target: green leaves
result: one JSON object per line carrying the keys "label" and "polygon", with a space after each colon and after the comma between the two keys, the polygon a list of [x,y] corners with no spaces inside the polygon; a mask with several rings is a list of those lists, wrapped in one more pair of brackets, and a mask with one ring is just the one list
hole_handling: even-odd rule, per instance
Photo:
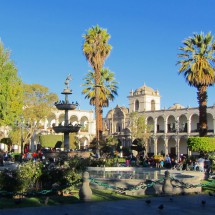
{"label": "green leaves", "polygon": [[201,31],[200,35],[195,33],[192,37],[187,38],[183,43],[184,46],[178,49],[182,52],[178,54],[178,58],[180,59],[177,63],[177,65],[180,65],[179,74],[183,74],[187,83],[191,86],[197,88],[198,99],[199,107],[199,121],[200,125],[199,134],[201,136],[207,136],[207,117],[206,111],[207,111],[206,107],[207,103],[207,87],[214,85],[215,81],[215,70],[214,66],[215,58],[215,42],[213,41],[213,37],[210,32],[205,35]]}
{"label": "green leaves", "polygon": [[188,143],[188,148],[192,151],[208,153],[209,152],[214,152],[215,150],[215,138],[207,137],[190,137],[189,139],[188,137],[187,145]]}
{"label": "green leaves", "polygon": [[10,53],[9,51],[4,49],[3,43],[0,40],[0,126],[9,125],[13,125],[15,121],[16,118],[22,113],[23,101],[23,87],[21,79],[18,77],[18,73],[16,68],[13,62],[10,58]]}
{"label": "green leaves", "polygon": [[[178,54],[178,58],[180,58],[180,60],[176,64],[180,64],[179,73],[186,73],[185,78],[190,85],[196,87],[200,85],[204,85],[209,86],[215,83],[214,67],[213,67],[215,59],[215,52],[214,47],[215,42],[213,41],[213,37],[210,32],[205,35],[202,33],[198,34],[194,34],[193,37],[189,37],[183,42],[184,46],[185,47],[181,47],[178,49],[182,52]],[[193,76],[190,76],[190,73],[195,73],[195,77],[191,74]]]}

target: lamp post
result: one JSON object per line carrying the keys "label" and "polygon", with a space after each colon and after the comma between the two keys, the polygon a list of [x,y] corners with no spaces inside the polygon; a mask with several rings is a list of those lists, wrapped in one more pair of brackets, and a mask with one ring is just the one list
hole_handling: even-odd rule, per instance
{"label": "lamp post", "polygon": [[20,119],[16,121],[17,128],[18,126],[20,129],[20,138],[21,150],[21,154],[23,154],[23,144],[24,140],[23,135],[24,137],[23,131],[24,125],[23,120],[24,122],[24,117],[22,116],[20,116]]}

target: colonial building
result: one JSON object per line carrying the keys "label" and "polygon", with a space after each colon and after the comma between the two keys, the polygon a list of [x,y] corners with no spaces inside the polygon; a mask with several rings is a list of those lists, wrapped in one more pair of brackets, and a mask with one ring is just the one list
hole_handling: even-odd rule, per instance
{"label": "colonial building", "polygon": [[[92,110],[88,111],[88,110],[73,110],[68,112],[69,119],[69,123],[73,124],[81,124],[82,126],[78,133],[76,135],[79,141],[79,148],[81,149],[85,149],[89,147],[91,141],[92,141],[96,134],[94,111]],[[37,147],[38,141],[37,135],[45,135],[49,134],[60,135],[56,133],[55,133],[52,127],[53,123],[54,124],[58,125],[59,124],[63,125],[65,117],[64,118],[65,112],[65,111],[54,108],[51,115],[47,118],[45,120],[41,120],[40,122],[40,126],[39,127],[29,142],[31,151],[34,151]],[[0,127],[0,138],[8,137],[8,135],[10,128],[8,127]],[[20,151],[21,150],[21,146],[19,145],[13,144],[12,148],[16,151]],[[0,149],[7,151],[7,145],[4,145],[6,144],[0,142]]]}
{"label": "colonial building", "polygon": [[[189,152],[187,146],[187,139],[191,136],[198,136],[199,118],[199,112],[198,108],[183,107],[181,104],[175,104],[167,109],[160,109],[160,96],[158,90],[154,90],[144,84],[143,86],[134,91],[132,89],[128,97],[129,101],[129,108],[117,106],[108,112],[106,117],[104,120],[104,127],[107,135],[114,135],[118,137],[124,147],[130,147],[132,142],[129,126],[129,114],[134,111],[145,117],[147,125],[151,125],[152,129],[150,138],[146,144],[146,151],[150,154],[170,154],[179,156],[181,154],[189,155],[194,152]],[[215,136],[215,105],[207,108],[208,132],[208,136]]]}

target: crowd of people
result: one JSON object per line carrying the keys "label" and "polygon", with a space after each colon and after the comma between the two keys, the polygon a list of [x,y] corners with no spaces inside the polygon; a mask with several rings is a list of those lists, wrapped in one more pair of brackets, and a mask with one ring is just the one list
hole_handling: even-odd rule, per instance
{"label": "crowd of people", "polygon": [[199,171],[204,172],[213,173],[213,167],[212,169],[213,161],[208,159],[208,157],[199,156],[198,158],[190,158],[188,159],[185,155],[181,154],[179,160],[176,159],[167,154],[166,156],[161,155],[157,156],[145,157],[137,155],[135,158],[133,155],[127,157],[126,160],[126,166],[141,166],[145,167],[164,168],[170,169],[185,170]]}
{"label": "crowd of people", "polygon": [[0,150],[0,166],[3,166],[4,164],[4,162],[10,161],[12,158],[11,153],[10,153],[7,151],[3,152],[5,151]]}

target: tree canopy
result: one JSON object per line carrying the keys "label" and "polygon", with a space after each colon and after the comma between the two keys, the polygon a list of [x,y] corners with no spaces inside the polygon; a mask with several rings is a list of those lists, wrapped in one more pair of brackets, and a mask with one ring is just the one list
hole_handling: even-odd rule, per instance
{"label": "tree canopy", "polygon": [[181,53],[177,55],[180,59],[176,64],[180,64],[179,73],[184,75],[185,79],[189,85],[197,88],[197,97],[199,105],[199,125],[200,123],[199,132],[199,136],[207,136],[207,87],[213,85],[215,82],[215,70],[214,66],[215,58],[215,41],[213,41],[213,37],[210,32],[205,35],[203,33],[199,34],[195,34],[191,37],[187,38],[183,43],[184,46],[180,48]]}
{"label": "tree canopy", "polygon": [[131,112],[130,115],[130,125],[129,127],[131,132],[132,140],[138,139],[142,144],[145,144],[148,139],[149,139],[152,128],[150,125],[146,125],[146,121],[144,116],[142,115],[140,115],[136,112]]}
{"label": "tree canopy", "polygon": [[215,150],[215,138],[207,137],[190,137],[187,142],[188,146],[188,147],[191,151],[207,153],[210,152],[214,152]]}
{"label": "tree canopy", "polygon": [[18,72],[16,67],[13,62],[10,58],[10,51],[6,49],[4,49],[4,45],[0,40],[0,126],[13,125],[18,116],[20,116],[22,112],[23,104],[23,85],[21,79],[18,75]]}
{"label": "tree canopy", "polygon": [[[44,86],[37,84],[24,84],[24,99],[23,118],[18,118],[18,126],[14,127],[13,131],[11,133],[11,138],[13,138],[13,142],[19,142],[20,140],[20,135],[16,135],[17,131],[19,134],[20,130],[19,127],[23,127],[24,134],[23,139],[24,137],[24,144],[29,142],[30,138],[34,135],[35,132],[43,121],[47,117],[52,113],[51,111],[54,106],[54,102],[58,101],[58,97],[55,93],[50,93],[48,88]],[[16,139],[19,138],[18,140]]]}

